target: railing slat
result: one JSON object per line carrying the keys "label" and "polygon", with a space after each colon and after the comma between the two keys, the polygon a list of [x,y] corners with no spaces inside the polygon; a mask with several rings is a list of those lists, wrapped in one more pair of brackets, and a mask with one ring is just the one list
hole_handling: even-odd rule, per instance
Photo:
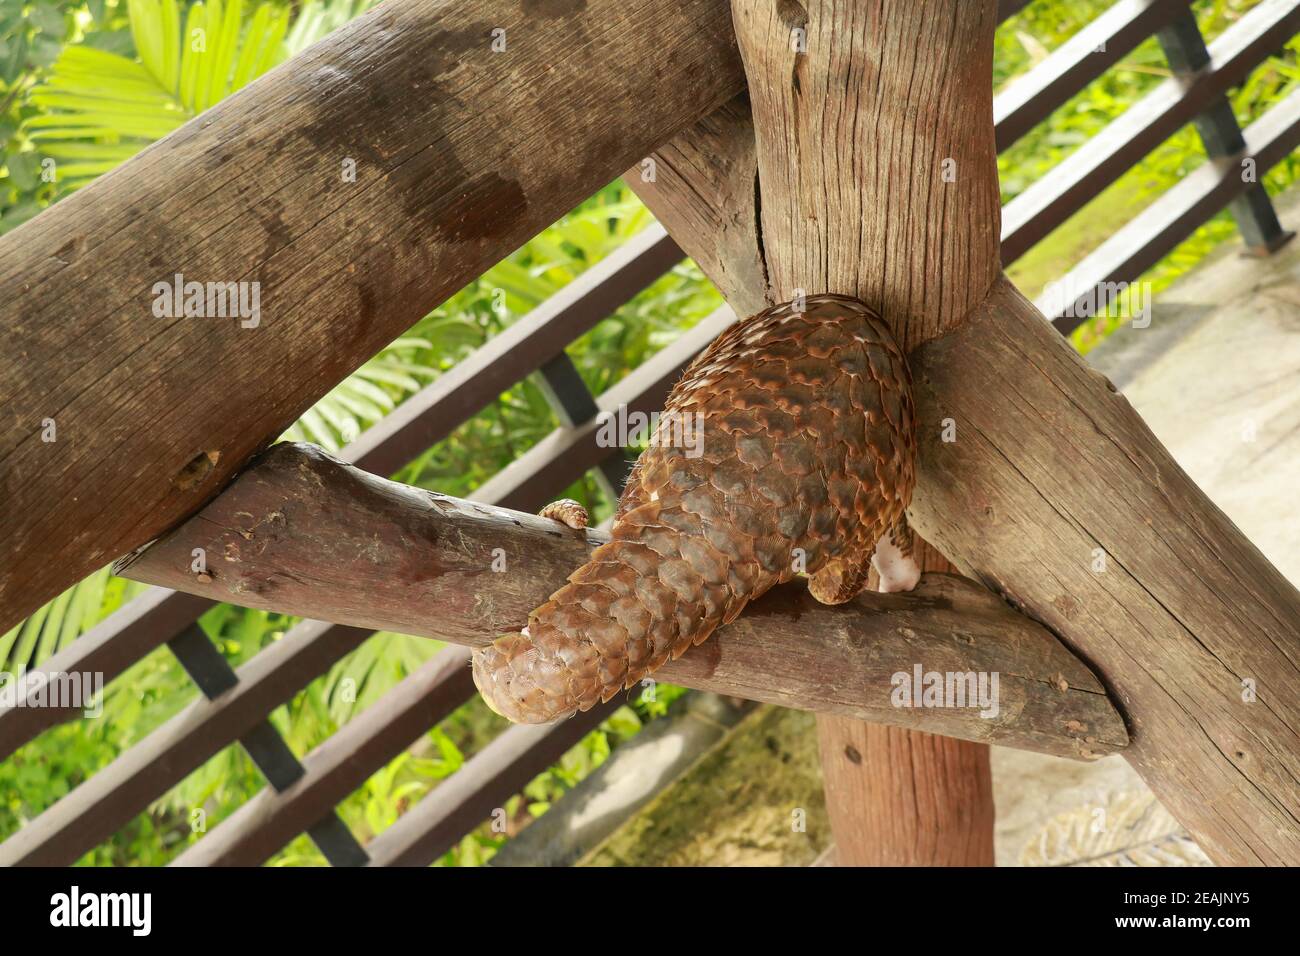
{"label": "railing slat", "polygon": [[372,866],[427,866],[452,847],[459,839],[566,752],[623,703],[621,696],[568,719],[542,725],[515,725],[507,729],[367,846]]}
{"label": "railing slat", "polygon": [[[567,352],[563,351],[542,366],[539,372],[541,387],[564,427],[573,428],[592,420],[601,412],[595,399],[583,380],[580,373]],[[619,449],[607,449],[607,454],[597,462],[596,474],[603,491],[616,502],[631,468]]]}
{"label": "railing slat", "polygon": [[1287,97],[1243,132],[1248,149],[1239,155],[1205,163],[1152,203],[1146,210],[1114,234],[1059,281],[1052,284],[1034,305],[1065,334],[1087,321],[1089,315],[1066,313],[1087,311],[1082,304],[1095,300],[1097,312],[1104,308],[1115,285],[1141,275],[1244,190],[1241,159],[1254,158],[1259,176],[1300,145],[1300,91]]}
{"label": "railing slat", "polygon": [[1232,86],[1242,81],[1258,63],[1286,42],[1300,27],[1300,5],[1290,0],[1265,0],[1226,31],[1208,49],[1210,60],[1195,76],[1171,79],[1163,83],[1003,207],[1002,224],[1002,255],[1004,264],[1012,263],[1065,221]]}
{"label": "railing slat", "polygon": [[334,806],[474,693],[467,649],[452,646],[444,650],[354,718],[303,759],[303,777],[279,792],[266,787],[172,862],[175,866],[259,865],[304,830],[304,821],[334,816]]}
{"label": "railing slat", "polygon": [[368,630],[311,622],[297,627],[239,668],[239,682],[215,701],[201,698],[53,805],[0,845],[0,865],[71,865],[89,848],[108,838],[169,787],[251,729],[304,684],[369,637]]}
{"label": "railing slat", "polygon": [[[100,674],[107,683],[192,623],[213,604],[210,600],[161,588],[151,588],[99,623],[33,670],[47,674]],[[77,716],[81,710],[55,707],[9,707],[0,709],[0,759],[4,759],[44,730]]]}
{"label": "railing slat", "polygon": [[[193,624],[168,643],[169,648],[204,695],[211,701],[239,683],[238,675],[197,624]],[[303,776],[304,768],[269,720],[264,719],[239,738],[240,743],[271,786],[278,791],[286,789]],[[309,830],[311,837],[328,861],[335,866],[360,866],[367,861],[366,853],[332,808],[330,812]]]}
{"label": "railing slat", "polygon": [[1096,19],[1080,30],[1029,72],[1013,81],[993,99],[997,149],[1001,152],[1008,147],[1178,14],[1187,9],[1189,0],[1120,0]]}

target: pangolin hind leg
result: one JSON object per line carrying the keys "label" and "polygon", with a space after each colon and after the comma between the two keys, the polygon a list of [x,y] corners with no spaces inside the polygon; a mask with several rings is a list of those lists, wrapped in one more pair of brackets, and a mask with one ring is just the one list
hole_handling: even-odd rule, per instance
{"label": "pangolin hind leg", "polygon": [[871,560],[877,571],[879,579],[878,591],[886,593],[908,591],[916,587],[921,575],[921,569],[914,555],[914,540],[913,533],[904,514],[894,526],[876,544]]}
{"label": "pangolin hind leg", "polygon": [[[517,722],[543,722],[588,709],[640,680],[735,618],[749,601],[806,570],[826,596],[845,599],[861,587],[875,540],[898,521],[911,497],[915,451],[914,414],[907,365],[887,326],[861,301],[828,294],[773,307],[731,327],[695,361],[672,391],[656,432],[629,479],[613,524],[612,538],[529,618],[527,628],[475,653],[474,681],[493,710]],[[701,442],[663,440],[673,434],[704,436]]]}
{"label": "pangolin hind leg", "polygon": [[887,593],[912,590],[920,580],[921,570],[913,555],[914,543],[913,534],[904,514],[889,531],[879,537],[872,547],[855,550],[830,561],[809,579],[809,591],[815,599],[824,604],[833,605],[848,602],[867,587],[870,568],[875,567],[878,577],[877,591]]}

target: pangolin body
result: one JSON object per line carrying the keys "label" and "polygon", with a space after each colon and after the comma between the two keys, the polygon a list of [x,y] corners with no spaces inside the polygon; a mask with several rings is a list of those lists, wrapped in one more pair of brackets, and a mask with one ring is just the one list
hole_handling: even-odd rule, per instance
{"label": "pangolin body", "polygon": [[[515,722],[536,723],[570,715],[610,698],[705,639],[769,588],[807,572],[811,594],[824,603],[846,602],[862,589],[877,542],[882,544],[877,566],[883,577],[906,571],[910,541],[904,517],[914,483],[915,431],[911,383],[906,362],[886,324],[863,303],[844,296],[822,295],[770,308],[728,329],[692,364],[670,394],[656,434],[632,471],[613,523],[612,538],[529,618],[528,627],[475,653],[473,679],[491,708]],[[702,440],[681,448],[665,438],[699,422]]]}

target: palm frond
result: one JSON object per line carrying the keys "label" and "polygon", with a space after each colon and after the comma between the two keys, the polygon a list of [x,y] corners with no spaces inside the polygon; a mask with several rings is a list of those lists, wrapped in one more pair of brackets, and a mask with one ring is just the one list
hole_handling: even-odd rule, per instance
{"label": "palm frond", "polygon": [[[48,78],[29,93],[28,102],[41,110],[25,122],[24,129],[42,157],[54,158],[58,181],[67,192],[79,188],[172,131],[286,58],[290,11],[263,2],[245,26],[243,0],[198,0],[183,12],[177,0],[127,0],[137,60],[84,45],[70,45],[62,51]],[[306,27],[300,35],[310,38],[318,36]]]}

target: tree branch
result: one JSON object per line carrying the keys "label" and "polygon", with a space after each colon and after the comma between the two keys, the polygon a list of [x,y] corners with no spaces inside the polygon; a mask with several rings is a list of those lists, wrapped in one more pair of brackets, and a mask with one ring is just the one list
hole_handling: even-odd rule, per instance
{"label": "tree branch", "polygon": [[[284,444],[273,447],[202,511],[163,538],[119,562],[118,574],[236,604],[360,626],[436,637],[477,647],[518,628],[604,537],[595,531],[575,532],[546,519],[438,495],[373,476],[307,445]],[[656,679],[737,696],[1082,759],[1104,755],[1126,745],[1124,725],[1097,680],[1040,625],[1012,611],[986,590],[954,576],[931,575],[912,594],[868,594],[845,606],[823,607],[798,583],[775,589],[707,642],[658,671]],[[895,707],[894,674],[904,674],[911,689],[918,666],[923,674],[971,673],[997,679],[996,715],[982,717],[978,706]]]}

